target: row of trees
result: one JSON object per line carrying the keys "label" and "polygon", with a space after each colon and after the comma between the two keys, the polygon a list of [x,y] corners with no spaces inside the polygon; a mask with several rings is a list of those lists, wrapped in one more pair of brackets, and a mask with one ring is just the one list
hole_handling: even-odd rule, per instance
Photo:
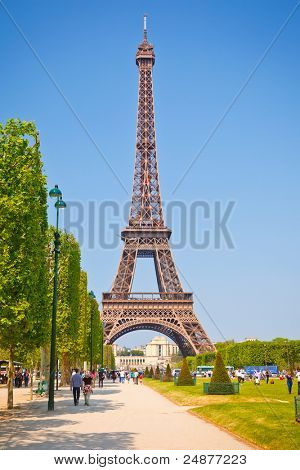
{"label": "row of trees", "polygon": [[[233,341],[225,342],[216,344],[216,348],[221,354],[225,364],[230,365],[236,368],[242,367],[248,365],[259,365],[276,364],[281,369],[296,369],[300,364],[300,340],[289,340],[285,338],[277,338],[271,341],[248,341],[237,343]],[[210,365],[214,362],[216,354],[211,352],[201,354],[194,357],[189,357],[188,362],[191,369],[195,370],[198,365]]]}
{"label": "row of trees", "polygon": [[[8,399],[8,409],[13,407],[13,360],[21,361],[24,367],[33,368],[40,364],[40,348],[42,348],[42,363],[46,366],[50,340],[51,309],[53,278],[53,238],[54,229],[47,224],[47,197],[46,178],[43,172],[38,133],[34,123],[17,120],[10,120],[4,125],[0,125],[0,255],[0,347],[3,358],[9,358]],[[80,248],[74,236],[65,232],[60,235],[59,291],[57,315],[57,354],[62,366],[62,382],[68,382],[70,366],[81,365],[89,359],[91,334],[93,337],[93,354],[94,364],[99,363],[102,352],[102,332],[98,304],[96,300],[89,297],[87,287],[87,274],[81,270],[80,259]]]}

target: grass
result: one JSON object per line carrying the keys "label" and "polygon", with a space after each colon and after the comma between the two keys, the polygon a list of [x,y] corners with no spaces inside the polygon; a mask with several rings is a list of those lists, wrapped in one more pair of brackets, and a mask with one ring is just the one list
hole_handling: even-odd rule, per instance
{"label": "grass", "polygon": [[151,379],[146,379],[144,383],[179,405],[190,406],[191,412],[220,426],[245,439],[259,447],[266,449],[300,449],[300,424],[295,422],[294,405],[294,396],[297,392],[297,382],[293,387],[293,393],[289,396],[285,381],[275,380],[274,385],[262,383],[258,387],[250,382],[242,383],[239,395],[216,396],[203,394],[203,381],[208,379],[198,379],[196,386],[176,386],[172,383],[165,383]]}

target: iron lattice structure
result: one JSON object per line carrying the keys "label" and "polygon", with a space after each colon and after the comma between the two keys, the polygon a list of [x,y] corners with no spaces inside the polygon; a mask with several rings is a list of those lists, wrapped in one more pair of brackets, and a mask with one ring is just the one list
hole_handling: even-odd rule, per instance
{"label": "iron lattice structure", "polygon": [[[153,46],[148,42],[146,25],[144,20],[144,40],[138,47],[135,60],[139,70],[138,108],[136,145],[132,200],[128,226],[121,232],[121,238],[125,242],[118,268],[111,290],[107,293],[103,293],[103,316],[105,343],[111,344],[124,334],[135,330],[148,329],[160,332],[171,338],[179,347],[183,355],[192,355],[206,351],[213,351],[215,348],[200,324],[193,310],[193,298],[192,293],[183,292],[169,245],[171,230],[165,226],[163,218],[157,161],[152,73],[155,57]],[[153,257],[159,292],[155,293],[135,293],[131,292],[137,257]]]}

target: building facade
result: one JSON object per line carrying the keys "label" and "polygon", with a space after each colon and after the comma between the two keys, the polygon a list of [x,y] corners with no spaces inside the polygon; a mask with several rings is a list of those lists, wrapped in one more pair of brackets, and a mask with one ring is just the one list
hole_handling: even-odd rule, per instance
{"label": "building facade", "polygon": [[179,350],[178,346],[171,342],[166,338],[162,336],[155,336],[144,348],[144,356],[116,356],[115,359],[117,368],[122,369],[140,368],[144,369],[147,367],[151,367],[155,368],[157,366],[166,368],[167,364],[171,362],[171,356],[179,354]]}

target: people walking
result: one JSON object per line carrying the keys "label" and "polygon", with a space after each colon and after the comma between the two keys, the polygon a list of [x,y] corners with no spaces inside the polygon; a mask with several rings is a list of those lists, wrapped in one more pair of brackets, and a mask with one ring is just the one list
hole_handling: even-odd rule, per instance
{"label": "people walking", "polygon": [[144,372],[140,371],[138,377],[140,386],[141,384],[142,386],[143,380],[143,373]]}
{"label": "people walking", "polygon": [[113,381],[113,383],[115,383],[117,376],[116,372],[114,371],[112,371],[111,376],[111,377]]}
{"label": "people walking", "polygon": [[85,400],[85,405],[88,406],[90,405],[90,396],[93,392],[92,388],[93,378],[92,374],[90,373],[86,373],[83,379],[83,392]]}
{"label": "people walking", "polygon": [[134,383],[138,385],[138,378],[139,374],[137,370],[134,372]]}
{"label": "people walking", "polygon": [[75,369],[75,374],[72,375],[71,380],[71,384],[73,392],[74,401],[74,405],[77,406],[79,402],[80,394],[80,390],[82,386],[83,382],[82,381],[82,376],[79,374],[78,369]]}
{"label": "people walking", "polygon": [[286,376],[287,385],[289,394],[291,394],[292,390],[293,381],[293,377],[291,371],[290,373],[287,373]]}
{"label": "people walking", "polygon": [[124,370],[121,370],[120,373],[120,381],[121,383],[125,383],[125,374]]}
{"label": "people walking", "polygon": [[298,387],[298,395],[300,395],[300,370],[298,369],[296,374]]}
{"label": "people walking", "polygon": [[29,379],[29,373],[27,369],[26,368],[23,375],[24,379],[24,385],[26,389],[28,387]]}
{"label": "people walking", "polygon": [[270,375],[269,370],[266,370],[265,374],[266,380],[267,385],[269,382]]}
{"label": "people walking", "polygon": [[99,369],[98,375],[99,379],[99,388],[103,388],[103,384],[105,376],[104,371],[103,369]]}

